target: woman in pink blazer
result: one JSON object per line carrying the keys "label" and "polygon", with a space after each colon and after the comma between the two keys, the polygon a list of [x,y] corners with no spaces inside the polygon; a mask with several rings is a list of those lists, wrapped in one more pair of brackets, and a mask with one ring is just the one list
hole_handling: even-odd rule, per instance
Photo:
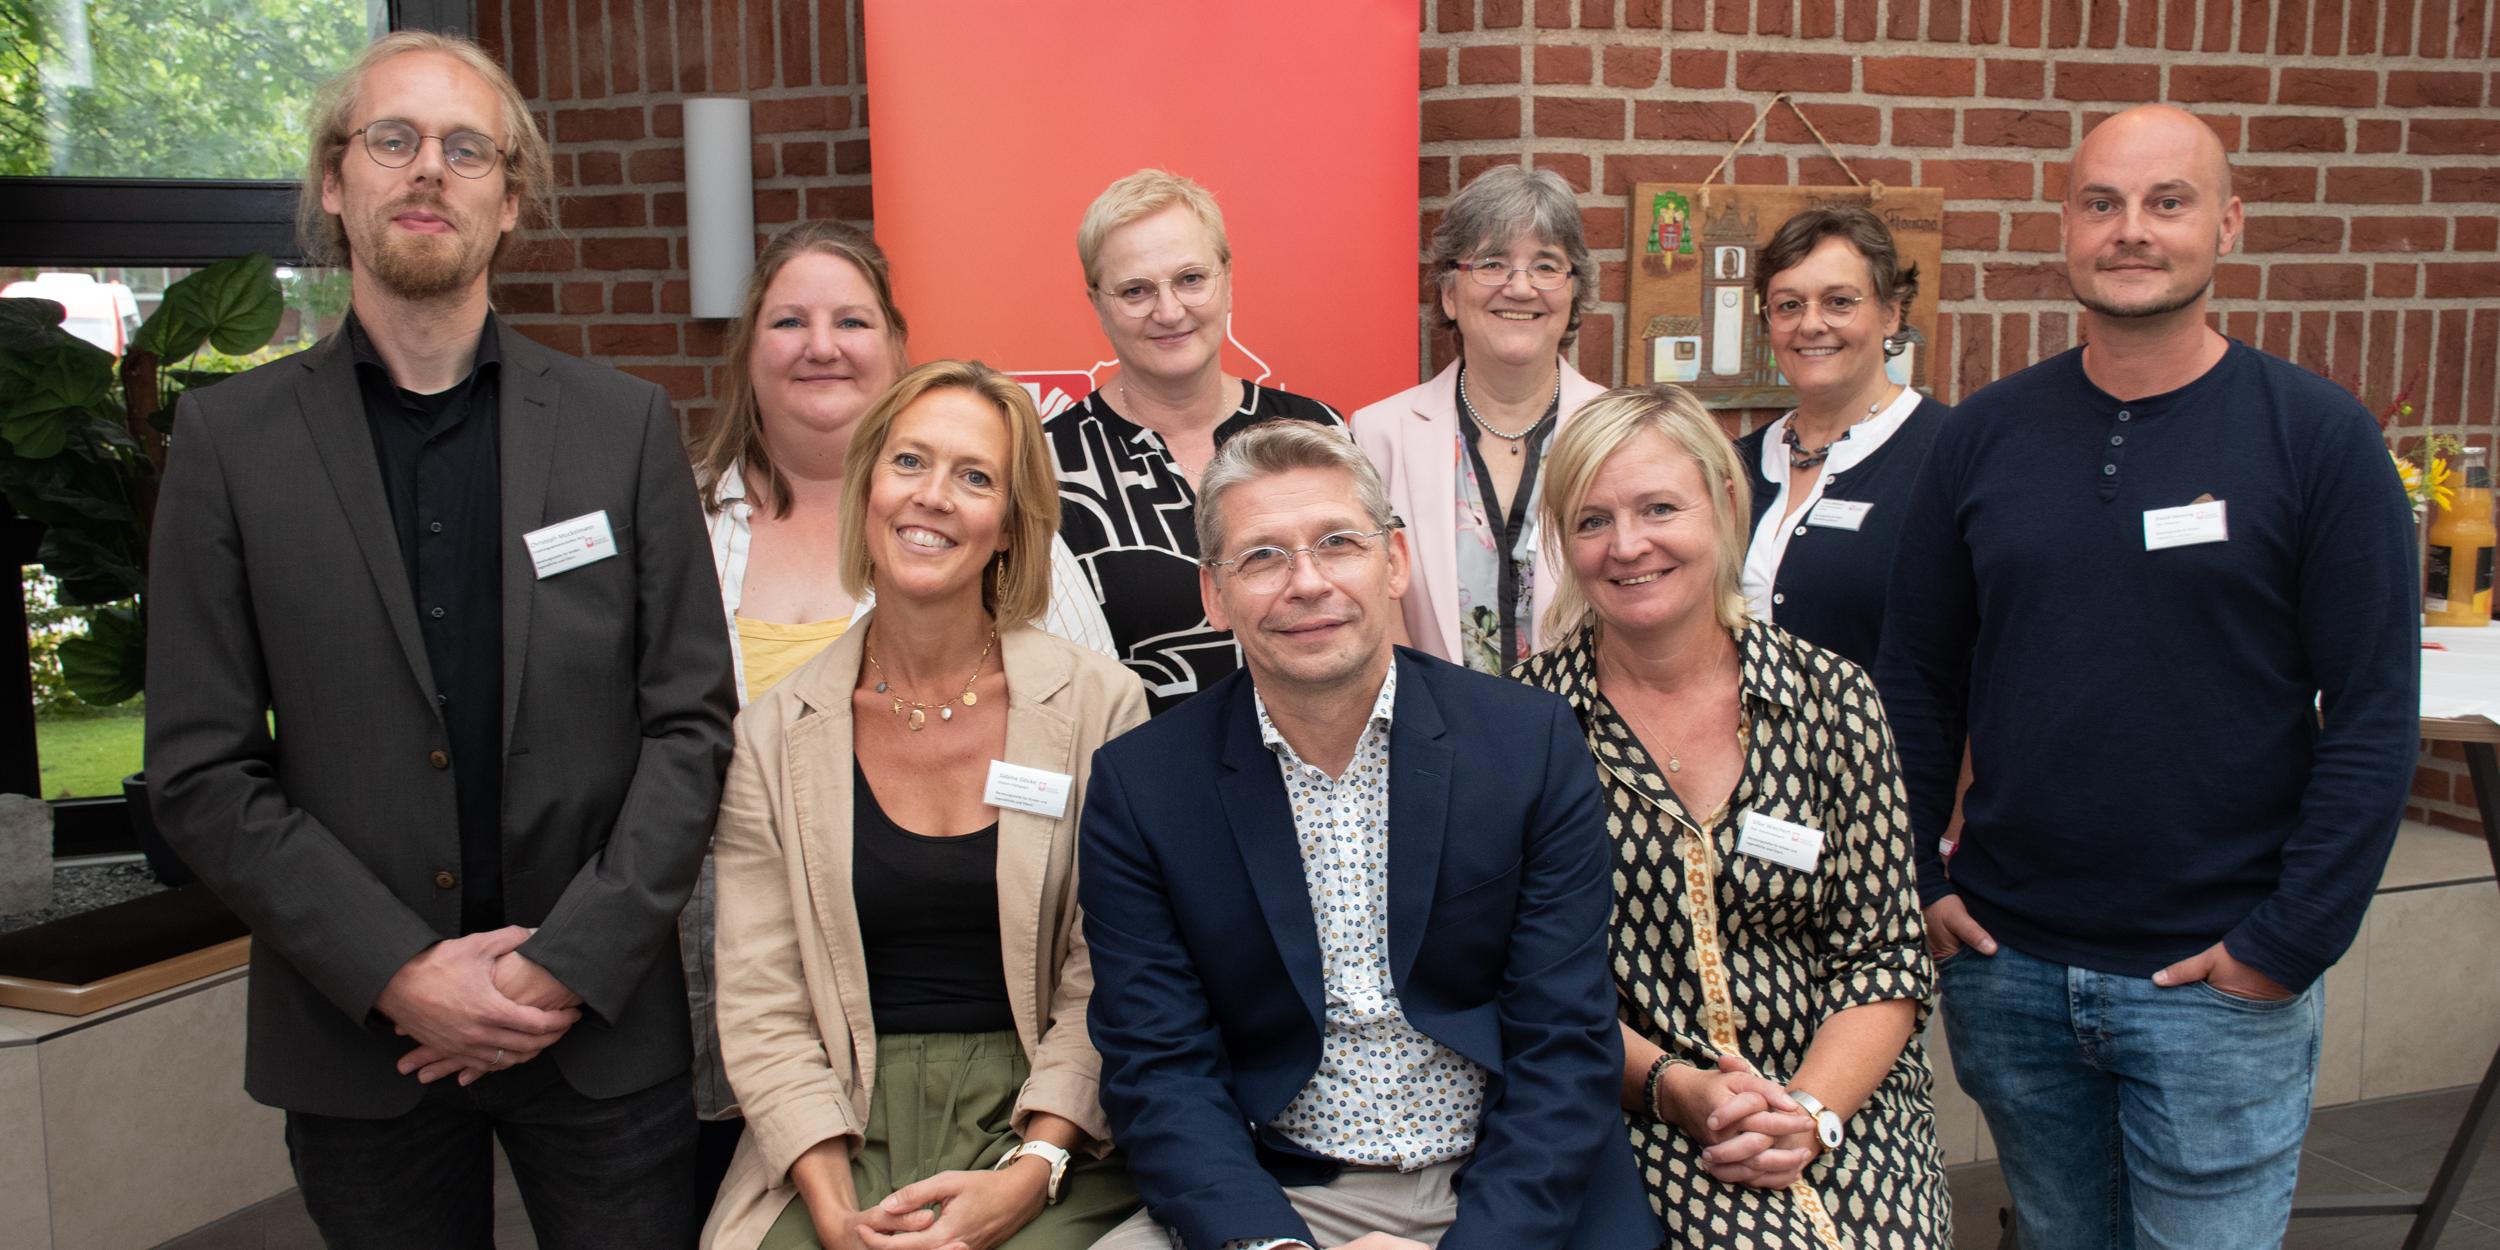
{"label": "woman in pink blazer", "polygon": [[1402,602],[1404,643],[1482,672],[1502,674],[1541,647],[1537,623],[1564,572],[1549,566],[1535,530],[1540,462],[1557,430],[1602,389],[1562,360],[1597,292],[1597,273],[1582,235],[1580,209],[1569,186],[1553,172],[1505,166],[1486,171],[1454,197],[1433,237],[1429,265],[1438,275],[1440,325],[1457,341],[1459,359],[1431,380],[1361,409],[1353,416],[1353,436],[1380,471],[1411,544],[1411,582]]}

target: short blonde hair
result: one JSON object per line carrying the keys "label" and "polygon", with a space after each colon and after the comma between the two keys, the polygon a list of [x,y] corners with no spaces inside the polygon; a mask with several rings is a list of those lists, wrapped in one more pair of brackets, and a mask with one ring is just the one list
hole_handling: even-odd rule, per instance
{"label": "short blonde hair", "polygon": [[1219,264],[1229,265],[1231,254],[1222,215],[1212,194],[1193,180],[1158,169],[1146,168],[1114,181],[1089,205],[1080,224],[1076,241],[1087,287],[1096,287],[1101,279],[1095,265],[1102,245],[1112,232],[1178,203],[1199,220],[1213,242]]}
{"label": "short blonde hair", "polygon": [[938,360],[911,369],[859,419],[846,456],[839,537],[842,587],[857,600],[873,586],[873,567],[867,550],[865,517],[871,481],[892,427],[903,410],[930,393],[947,389],[964,389],[992,403],[1005,422],[1008,436],[1006,549],[997,553],[982,579],[983,604],[1000,624],[1034,622],[1047,610],[1051,588],[1051,549],[1059,524],[1058,480],[1052,467],[1037,408],[1021,384],[979,362]]}
{"label": "short blonde hair", "polygon": [[360,105],[364,79],[376,66],[403,54],[425,52],[450,57],[484,81],[499,99],[502,134],[491,136],[504,150],[498,169],[520,208],[519,223],[499,240],[492,259],[502,263],[523,230],[552,223],[553,172],[549,144],[537,128],[523,96],[508,73],[491,55],[470,39],[419,30],[401,30],[371,42],[351,66],[318,87],[309,111],[311,143],[297,207],[298,238],[311,265],[340,265],[349,259],[349,245],[339,216],[326,212],[321,201],[325,178],[339,174],[342,158],[352,142],[353,116]]}
{"label": "short blonde hair", "polygon": [[[1567,569],[1570,525],[1606,461],[1639,434],[1656,431],[1690,457],[1701,472],[1720,539],[1711,565],[1718,621],[1731,632],[1743,628],[1750,615],[1741,580],[1751,531],[1751,485],[1735,448],[1702,403],[1680,385],[1655,383],[1607,391],[1578,410],[1555,437],[1544,461],[1540,516],[1545,550],[1555,569]],[[1575,577],[1562,577],[1544,622],[1544,637],[1563,640],[1591,621],[1592,611]]]}

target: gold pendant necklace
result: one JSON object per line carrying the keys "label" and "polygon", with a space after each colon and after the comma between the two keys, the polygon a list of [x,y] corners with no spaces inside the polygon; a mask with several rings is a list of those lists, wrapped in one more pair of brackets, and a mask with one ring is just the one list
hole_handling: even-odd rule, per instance
{"label": "gold pendant necklace", "polygon": [[888,681],[872,650],[863,649],[867,661],[877,675],[874,692],[890,697],[892,714],[905,721],[908,730],[916,733],[925,728],[927,711],[936,710],[940,720],[951,722],[954,703],[959,702],[967,708],[977,705],[979,697],[973,688],[997,639],[997,633],[994,627],[960,695],[933,703],[909,699],[892,692]]}

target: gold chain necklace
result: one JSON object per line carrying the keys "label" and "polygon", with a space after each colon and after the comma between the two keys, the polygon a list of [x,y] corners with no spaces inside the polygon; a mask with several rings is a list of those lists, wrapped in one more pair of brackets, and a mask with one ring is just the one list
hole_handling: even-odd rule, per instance
{"label": "gold chain necklace", "polygon": [[[899,720],[904,718],[908,731],[919,732],[925,727],[927,711],[935,709],[941,721],[951,721],[954,703],[959,702],[967,708],[977,705],[978,699],[974,686],[997,639],[997,632],[994,627],[960,695],[933,703],[923,702],[892,693],[887,679],[872,650],[863,649],[868,663],[877,673],[874,691],[891,699],[891,711]],[[909,711],[908,719],[903,716],[907,707]]]}

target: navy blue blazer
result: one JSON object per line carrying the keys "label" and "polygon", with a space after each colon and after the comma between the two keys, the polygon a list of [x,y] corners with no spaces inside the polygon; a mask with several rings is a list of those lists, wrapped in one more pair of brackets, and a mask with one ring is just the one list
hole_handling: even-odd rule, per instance
{"label": "navy blue blazer", "polygon": [[[1569,705],[1548,693],[1402,649],[1392,729],[1387,923],[1392,979],[1409,1022],[1490,1074],[1475,1150],[1456,1178],[1459,1211],[1444,1250],[1651,1250],[1662,1237],[1635,1170],[1619,1100],[1623,1059],[1607,956],[1612,863],[1594,765]],[[1248,673],[1240,672],[1098,750],[1082,816],[1080,892],[1095,981],[1088,1022],[1102,1061],[1102,1101],[1136,1187],[1157,1219],[1199,1250],[1240,1238],[1313,1237],[1281,1187],[1326,1182],[1340,1167],[1265,1128],[1307,1085],[1320,1060],[1323,1018],[1322,962],[1298,841],[1277,758],[1261,741]]]}

